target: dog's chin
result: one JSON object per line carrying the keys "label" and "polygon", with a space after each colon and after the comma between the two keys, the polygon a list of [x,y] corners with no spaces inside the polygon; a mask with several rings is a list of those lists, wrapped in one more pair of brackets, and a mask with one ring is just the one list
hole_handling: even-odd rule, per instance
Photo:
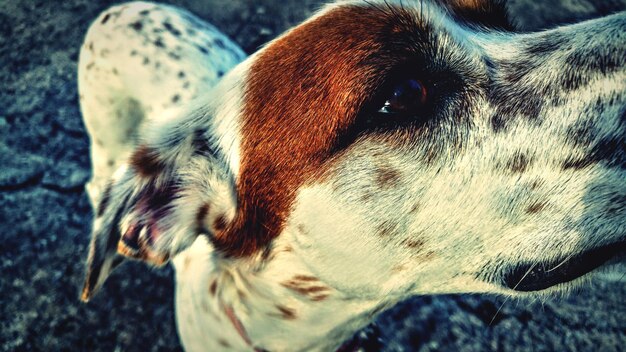
{"label": "dog's chin", "polygon": [[606,245],[583,252],[579,254],[548,262],[537,262],[525,263],[511,268],[505,271],[503,277],[503,284],[511,290],[523,292],[533,292],[546,290],[558,286],[566,287],[568,283],[570,283],[603,266],[624,261],[626,258],[626,241]]}

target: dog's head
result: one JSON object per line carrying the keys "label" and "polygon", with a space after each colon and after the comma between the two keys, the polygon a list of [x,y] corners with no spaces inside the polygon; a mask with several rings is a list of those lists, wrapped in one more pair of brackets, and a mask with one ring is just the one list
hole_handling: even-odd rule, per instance
{"label": "dog's head", "polygon": [[129,161],[113,178],[102,198],[95,219],[84,298],[89,298],[123,255],[161,264],[188,246],[199,235],[207,236],[215,249],[215,258],[267,261],[278,244],[287,244],[313,274],[334,288],[365,297],[400,296],[417,293],[485,291],[498,292],[551,290],[575,279],[624,252],[626,236],[626,114],[626,16],[622,14],[538,33],[517,35],[509,30],[501,3],[484,0],[352,1],[332,5],[272,42],[229,73],[217,87],[181,116],[153,125]]}

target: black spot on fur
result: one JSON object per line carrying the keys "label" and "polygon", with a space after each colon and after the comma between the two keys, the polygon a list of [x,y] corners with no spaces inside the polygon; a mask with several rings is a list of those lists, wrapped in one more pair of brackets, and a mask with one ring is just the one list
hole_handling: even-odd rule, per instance
{"label": "black spot on fur", "polygon": [[498,62],[497,67],[502,79],[507,83],[514,84],[525,83],[523,80],[529,73],[535,70],[539,67],[540,63],[532,60],[507,60]]}
{"label": "black spot on fur", "polygon": [[222,77],[224,74],[224,72],[220,70],[217,71],[217,76],[220,77]]}
{"label": "black spot on fur", "polygon": [[214,42],[215,46],[216,44],[219,48],[224,49],[225,49],[225,44],[222,40],[218,38],[218,40],[217,38]]}
{"label": "black spot on fur", "polygon": [[177,94],[175,95],[171,98],[172,103],[178,103],[176,102],[180,101],[180,95]]}
{"label": "black spot on fur", "polygon": [[154,45],[160,48],[164,48],[166,47],[164,43],[162,38],[160,37],[159,37],[154,41]]}
{"label": "black spot on fur", "polygon": [[585,168],[593,164],[594,163],[592,159],[590,158],[582,158],[568,157],[561,165],[562,169],[565,170],[580,170]]}
{"label": "black spot on fur", "polygon": [[194,147],[194,153],[198,155],[203,155],[208,156],[217,154],[213,148],[212,148],[206,136],[206,131],[202,130],[196,130],[194,133],[193,145]]}
{"label": "black spot on fur", "polygon": [[546,208],[548,204],[544,201],[536,201],[527,206],[525,210],[526,214],[532,215],[536,214],[540,212]]}
{"label": "black spot on fur", "polygon": [[163,22],[163,25],[165,29],[173,35],[173,36],[178,37],[181,35],[181,31],[177,29],[170,23],[166,21],[167,22]]}
{"label": "black spot on fur", "polygon": [[570,69],[565,69],[560,77],[561,87],[564,92],[568,92],[579,88],[588,81],[588,76],[583,73],[582,71]]}
{"label": "black spot on fur", "polygon": [[517,152],[506,164],[506,168],[513,173],[523,173],[528,167],[531,161],[531,159],[521,152]]}
{"label": "black spot on fur", "polygon": [[178,54],[173,52],[169,52],[168,55],[172,59],[177,61],[181,59],[181,56]]}
{"label": "black spot on fur", "polygon": [[594,141],[597,137],[597,131],[591,127],[589,123],[582,123],[576,124],[569,127],[566,132],[566,139],[571,143],[577,146],[587,146]]}
{"label": "black spot on fur", "polygon": [[485,65],[489,71],[493,73],[496,69],[497,67],[495,63],[490,58],[486,57],[482,60],[484,60]]}
{"label": "black spot on fur", "polygon": [[208,49],[199,45],[196,45],[196,48],[201,52],[206,55],[207,54],[209,53]]}
{"label": "black spot on fur", "polygon": [[106,24],[110,18],[110,14],[108,12],[103,18],[101,22],[101,24]]}
{"label": "black spot on fur", "polygon": [[501,114],[496,114],[492,115],[490,120],[491,126],[494,132],[501,132],[505,130],[506,126],[506,122],[504,118],[503,118]]}
{"label": "black spot on fur", "polygon": [[567,38],[563,35],[559,33],[549,33],[551,34],[541,36],[535,39],[527,45],[524,49],[526,53],[526,57],[535,58],[545,58],[555,52],[562,50],[563,46],[567,44],[568,42]]}
{"label": "black spot on fur", "polygon": [[611,137],[600,140],[592,149],[591,158],[596,161],[605,163],[608,167],[618,167],[626,170],[626,141],[624,137],[621,137]]}
{"label": "black spot on fur", "polygon": [[176,199],[180,197],[180,189],[176,182],[169,182],[161,187],[156,187],[150,186],[143,198],[147,201],[143,203],[147,207],[146,212],[150,213],[152,220],[156,221],[165,217],[166,216],[171,214],[172,206],[173,206],[172,202]]}
{"label": "black spot on fur", "polygon": [[602,139],[594,145],[586,155],[577,157],[575,156],[570,157],[563,161],[562,166],[564,170],[572,169],[577,170],[582,169],[597,163],[601,163],[608,167],[626,169],[626,140],[622,137],[610,137]]}
{"label": "black spot on fur", "polygon": [[[495,116],[502,121],[508,120],[515,116],[519,115],[525,117],[528,121],[532,121],[538,125],[541,124],[540,114],[543,106],[544,100],[542,97],[534,94],[530,94],[523,99],[524,93],[519,91],[519,95],[515,94],[515,90],[504,90],[506,91],[494,93],[490,98],[492,104],[496,106]],[[499,125],[492,120],[492,127]]]}
{"label": "black spot on fur", "polygon": [[607,55],[601,52],[588,52],[575,50],[571,52],[564,60],[564,67],[560,76],[560,82],[563,90],[567,91],[576,90],[598,74],[607,75],[614,73],[626,64],[626,60],[623,56],[617,55]]}
{"label": "black spot on fur", "polygon": [[129,26],[133,29],[139,32],[143,29],[143,23],[141,21],[138,21],[131,23]]}
{"label": "black spot on fur", "polygon": [[[528,82],[527,76],[534,70],[538,69],[538,64],[534,64],[524,61],[501,61],[496,63],[496,68],[499,78],[490,85],[488,93],[488,98],[491,104],[496,107],[496,115],[498,119],[503,120],[518,116],[526,117],[530,121],[541,123],[539,116],[549,92],[549,87],[538,86],[533,82]],[[500,124],[495,124],[492,120],[492,126],[499,126]]]}
{"label": "black spot on fur", "polygon": [[623,67],[626,61],[626,58],[615,55],[606,55],[598,53],[594,54],[591,54],[587,52],[573,51],[567,57],[564,62],[568,64],[572,69],[589,73],[599,72],[605,75],[612,73]]}
{"label": "black spot on fur", "polygon": [[186,76],[184,71],[179,71],[177,77],[181,79],[185,78],[185,76]]}
{"label": "black spot on fur", "polygon": [[142,16],[145,16],[149,14],[150,12],[150,10],[143,10],[138,13]]}
{"label": "black spot on fur", "polygon": [[200,233],[208,233],[209,231],[204,225],[204,223],[210,209],[210,204],[206,203],[199,208],[197,213],[196,216],[197,232]]}
{"label": "black spot on fur", "polygon": [[612,216],[619,215],[624,213],[624,209],[626,209],[626,196],[622,194],[618,194],[612,196],[607,203],[604,213],[607,215]]}

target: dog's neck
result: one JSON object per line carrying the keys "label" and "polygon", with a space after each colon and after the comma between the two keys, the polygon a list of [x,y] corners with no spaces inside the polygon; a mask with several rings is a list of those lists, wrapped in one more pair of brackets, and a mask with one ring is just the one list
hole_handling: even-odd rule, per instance
{"label": "dog's neck", "polygon": [[176,270],[176,305],[178,329],[184,342],[193,341],[194,345],[184,345],[188,351],[217,350],[229,347],[238,350],[334,350],[370,321],[383,307],[380,302],[347,296],[322,282],[306,269],[290,245],[278,243],[269,251],[256,257],[243,260],[229,260],[218,257],[204,238],[200,238],[192,247],[173,259]]}

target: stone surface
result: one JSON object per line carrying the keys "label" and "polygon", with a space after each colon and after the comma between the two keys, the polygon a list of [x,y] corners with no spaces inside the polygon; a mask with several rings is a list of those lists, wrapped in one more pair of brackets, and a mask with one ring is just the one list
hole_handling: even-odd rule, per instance
{"label": "stone surface", "polygon": [[[29,0],[0,1],[0,271],[0,351],[52,351],[165,351],[180,350],[173,313],[172,269],[148,270],[142,265],[129,263],[114,273],[101,293],[90,304],[79,303],[78,296],[83,277],[91,210],[82,186],[89,176],[88,140],[80,117],[76,88],[76,63],[79,46],[91,20],[114,1],[69,0],[65,1]],[[565,298],[533,302],[518,301],[489,296],[461,295],[416,298],[400,304],[382,316],[373,328],[380,331],[381,344],[366,340],[365,349],[392,351],[480,350],[561,351],[616,351],[626,347],[626,290],[623,276],[595,280],[591,286]],[[319,1],[173,0],[208,20],[236,40],[249,53],[303,18],[319,5]],[[626,6],[622,0],[571,0],[549,1],[517,0],[510,5],[521,27],[531,30],[603,15]]]}

